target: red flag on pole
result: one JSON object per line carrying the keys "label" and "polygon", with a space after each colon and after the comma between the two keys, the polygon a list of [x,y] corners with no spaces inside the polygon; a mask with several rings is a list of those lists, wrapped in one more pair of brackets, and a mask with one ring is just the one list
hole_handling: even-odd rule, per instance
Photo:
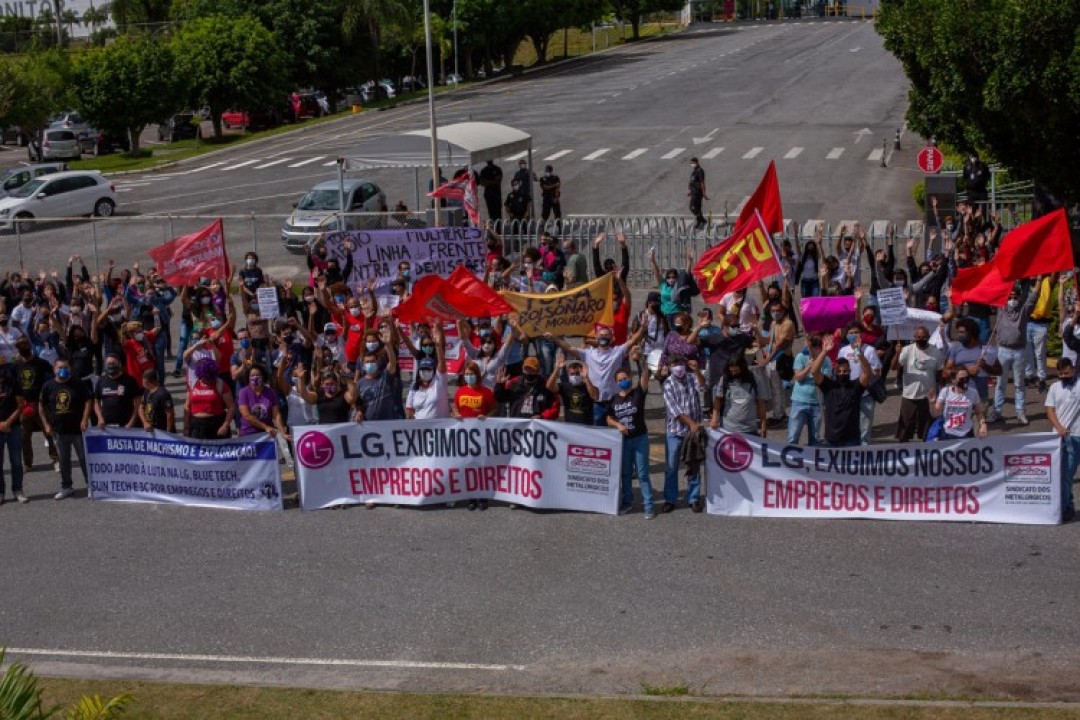
{"label": "red flag on pole", "polygon": [[[466,269],[465,274],[470,276],[475,284],[469,282],[456,271],[449,281],[434,275],[427,275],[416,281],[409,297],[393,310],[393,314],[400,322],[429,322],[432,318],[448,321],[478,317],[491,317],[517,311],[506,300],[475,278]],[[490,295],[479,289],[486,288]]]}
{"label": "red flag on pole", "polygon": [[428,194],[429,197],[443,199],[461,201],[471,222],[475,227],[480,225],[476,183],[474,174],[469,171],[454,179],[443,184]]}
{"label": "red flag on pole", "polygon": [[748,222],[739,225],[728,239],[704,253],[693,268],[693,274],[701,292],[702,299],[708,303],[716,303],[726,293],[743,289],[764,278],[781,273],[782,269],[774,246],[760,213],[754,212]]}
{"label": "red flag on pole", "polygon": [[218,219],[199,231],[177,237],[166,243],[150,250],[149,254],[156,264],[158,272],[170,283],[176,285],[190,285],[198,283],[200,278],[227,278],[231,273],[225,245],[222,219]]}
{"label": "red flag on pole", "polygon": [[993,260],[1002,279],[1011,281],[1073,269],[1074,261],[1066,211],[1062,208],[1020,226],[1005,235]]}
{"label": "red flag on pole", "polygon": [[759,212],[770,235],[783,232],[783,213],[781,199],[774,161],[771,161],[760,183],[743,208],[736,222],[737,227],[753,219],[754,211]]}
{"label": "red flag on pole", "polygon": [[950,301],[953,306],[958,307],[965,302],[972,302],[997,307],[1005,307],[1014,282],[1003,278],[995,260],[981,265],[959,270],[952,282],[952,289]]}

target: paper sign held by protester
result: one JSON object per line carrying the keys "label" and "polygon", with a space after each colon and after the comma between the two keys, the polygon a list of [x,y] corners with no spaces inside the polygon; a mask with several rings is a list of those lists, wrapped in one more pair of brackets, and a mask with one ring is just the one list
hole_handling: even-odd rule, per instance
{"label": "paper sign held by protester", "polygon": [[259,318],[270,320],[274,319],[280,316],[280,309],[276,287],[261,287],[256,289]]}
{"label": "paper sign held by protester", "polygon": [[779,274],[782,270],[776,250],[760,214],[755,212],[751,220],[736,227],[730,237],[704,253],[693,268],[693,275],[701,291],[702,299],[708,303],[716,303],[727,293],[747,288],[757,281]]}
{"label": "paper sign held by protester", "polygon": [[898,340],[911,341],[916,328],[924,326],[931,334],[931,343],[942,348],[944,344],[940,339],[940,335],[937,331],[940,325],[941,315],[935,312],[914,308],[906,308],[907,315],[904,322],[892,325],[887,328],[887,340],[892,341]]}
{"label": "paper sign held by protester", "polygon": [[160,246],[149,250],[149,254],[156,264],[157,270],[170,284],[177,286],[197,284],[201,278],[227,278],[231,272],[225,246],[222,220],[218,219],[199,231],[178,237]]}
{"label": "paper sign held by protester", "polygon": [[906,322],[908,317],[903,288],[894,287],[892,288],[881,288],[876,294],[881,326],[892,326]]}
{"label": "paper sign held by protester", "polygon": [[503,291],[502,296],[519,314],[520,327],[529,336],[538,336],[548,332],[562,336],[585,336],[593,334],[596,325],[610,326],[613,321],[612,299],[614,283],[613,275],[609,273],[599,279],[563,292],[538,294]]}

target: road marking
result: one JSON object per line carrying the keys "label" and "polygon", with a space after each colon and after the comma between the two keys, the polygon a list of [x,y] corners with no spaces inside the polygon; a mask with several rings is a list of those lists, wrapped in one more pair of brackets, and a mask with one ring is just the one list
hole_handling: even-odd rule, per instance
{"label": "road marking", "polygon": [[831,160],[836,160],[840,158],[846,149],[842,147],[835,147],[827,154],[826,159]]}
{"label": "road marking", "polygon": [[213,163],[208,165],[190,170],[185,172],[184,174],[191,174],[204,171],[210,169],[220,166],[225,164],[224,160],[219,162]]}
{"label": "road marking", "polygon": [[325,158],[325,156],[317,156],[307,160],[301,161],[297,163],[292,164],[287,167],[291,168],[295,168],[300,167],[316,162]]}
{"label": "road marking", "polygon": [[761,153],[764,149],[763,147],[754,147],[742,156],[742,159],[752,159]]}
{"label": "road marking", "polygon": [[320,658],[303,658],[191,654],[169,653],[148,653],[27,648],[8,648],[8,654],[68,658],[93,658],[127,660],[159,660],[240,664],[262,664],[308,666],[338,666],[384,668],[501,671],[524,671],[525,665],[412,661],[404,660],[375,660]]}
{"label": "road marking", "polygon": [[634,159],[647,152],[648,148],[638,148],[621,157],[624,160],[630,160]]}
{"label": "road marking", "polygon": [[263,169],[284,163],[288,162],[294,158],[291,157],[279,158],[281,159],[276,160],[256,166],[252,169],[260,170]]}
{"label": "road marking", "polygon": [[544,158],[545,161],[551,161],[556,160],[562,157],[571,153],[573,151],[570,149],[564,149],[550,155]]}
{"label": "road marking", "polygon": [[325,163],[323,163],[323,167],[328,167],[333,166],[337,164],[337,160],[336,160]]}
{"label": "road marking", "polygon": [[714,158],[723,152],[726,149],[723,147],[718,147],[710,150],[701,157],[704,159],[709,160]]}
{"label": "road marking", "polygon": [[737,214],[740,214],[745,205],[749,202],[751,196],[745,196],[737,205],[734,212]]}
{"label": "road marking", "polygon": [[601,156],[610,151],[610,148],[602,148],[595,151],[584,157],[583,160],[589,161],[598,159]]}
{"label": "road marking", "polygon": [[793,147],[784,155],[784,159],[795,159],[804,151],[804,147]]}
{"label": "road marking", "polygon": [[222,171],[228,171],[244,167],[255,163],[260,162],[261,159],[254,159],[245,161],[229,166],[221,168]]}
{"label": "road marking", "polygon": [[676,157],[685,152],[686,148],[676,148],[663,155],[660,159],[672,159]]}
{"label": "road marking", "polygon": [[503,161],[509,162],[513,162],[521,158],[524,158],[528,153],[528,151],[524,151],[513,155],[505,157]]}
{"label": "road marking", "polygon": [[882,157],[883,153],[883,148],[877,148],[871,152],[867,158],[868,161],[880,161]]}

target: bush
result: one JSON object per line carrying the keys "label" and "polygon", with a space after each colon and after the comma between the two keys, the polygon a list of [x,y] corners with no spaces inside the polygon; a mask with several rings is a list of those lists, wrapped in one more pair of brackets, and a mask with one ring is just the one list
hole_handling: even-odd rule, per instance
{"label": "bush", "polygon": [[925,181],[920,181],[912,187],[912,196],[916,206],[921,214],[925,213],[926,191]]}

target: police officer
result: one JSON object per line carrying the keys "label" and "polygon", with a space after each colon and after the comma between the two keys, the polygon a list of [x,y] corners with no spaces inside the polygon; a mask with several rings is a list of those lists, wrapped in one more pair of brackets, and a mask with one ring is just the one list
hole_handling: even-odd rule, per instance
{"label": "police officer", "polygon": [[700,166],[697,157],[692,157],[690,161],[691,167],[691,174],[688,187],[689,209],[695,218],[695,230],[705,228],[706,220],[702,214],[702,201],[707,198],[705,179],[705,172]]}

